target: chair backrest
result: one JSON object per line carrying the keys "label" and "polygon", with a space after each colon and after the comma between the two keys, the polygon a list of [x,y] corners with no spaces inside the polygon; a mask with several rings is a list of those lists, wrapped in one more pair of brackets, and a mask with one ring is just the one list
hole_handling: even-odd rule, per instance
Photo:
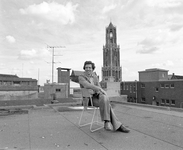
{"label": "chair backrest", "polygon": [[93,108],[93,102],[91,94],[88,89],[84,88],[81,88],[81,92],[83,100],[83,106],[88,107],[92,106]]}
{"label": "chair backrest", "polygon": [[88,89],[84,88],[81,88],[81,91],[82,97],[86,97],[90,98],[91,96],[91,94],[90,94]]}

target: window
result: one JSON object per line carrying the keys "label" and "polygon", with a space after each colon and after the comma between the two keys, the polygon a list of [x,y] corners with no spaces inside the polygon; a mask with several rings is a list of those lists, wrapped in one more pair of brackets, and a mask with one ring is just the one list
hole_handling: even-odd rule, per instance
{"label": "window", "polygon": [[174,83],[170,84],[170,88],[174,88],[174,84],[172,84]]}
{"label": "window", "polygon": [[142,97],[141,100],[141,102],[145,102],[146,101],[145,97]]}
{"label": "window", "polygon": [[166,99],[166,104],[170,104],[170,103],[169,99]]}
{"label": "window", "polygon": [[175,105],[175,100],[171,100],[171,105]]}
{"label": "window", "polygon": [[165,99],[161,99],[161,104],[165,104]]}
{"label": "window", "polygon": [[163,83],[159,85],[161,86],[159,87],[164,88],[164,84]]}
{"label": "window", "polygon": [[130,85],[130,93],[132,93],[132,85]]}
{"label": "window", "polygon": [[128,90],[128,85],[126,85],[126,90]]}
{"label": "window", "polygon": [[137,90],[136,85],[133,85],[133,93],[136,93]]}
{"label": "window", "polygon": [[159,88],[156,87],[155,90],[157,92],[159,92]]}
{"label": "window", "polygon": [[162,72],[162,78],[166,77],[165,76],[164,72],[163,74]]}
{"label": "window", "polygon": [[56,92],[61,92],[61,89],[56,89]]}
{"label": "window", "polygon": [[133,102],[137,102],[136,99],[136,97],[132,98],[134,99]]}
{"label": "window", "polygon": [[165,84],[165,88],[169,88],[169,84]]}
{"label": "window", "polygon": [[141,86],[141,88],[145,88],[145,84],[142,83]]}
{"label": "window", "polygon": [[128,102],[133,102],[133,98],[128,96],[127,99]]}
{"label": "window", "polygon": [[136,88],[134,86],[133,93],[136,93]]}
{"label": "window", "polygon": [[13,81],[13,84],[16,86],[20,85],[20,81]]}

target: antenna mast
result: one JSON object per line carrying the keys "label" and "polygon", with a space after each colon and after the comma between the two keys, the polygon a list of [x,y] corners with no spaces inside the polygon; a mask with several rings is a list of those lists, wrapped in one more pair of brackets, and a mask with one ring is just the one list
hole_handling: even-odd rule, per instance
{"label": "antenna mast", "polygon": [[47,48],[52,48],[52,84],[54,81],[54,65],[55,61],[54,63],[54,57],[57,56],[63,56],[61,55],[54,55],[54,49],[57,48],[65,48],[65,46],[51,46],[47,45]]}

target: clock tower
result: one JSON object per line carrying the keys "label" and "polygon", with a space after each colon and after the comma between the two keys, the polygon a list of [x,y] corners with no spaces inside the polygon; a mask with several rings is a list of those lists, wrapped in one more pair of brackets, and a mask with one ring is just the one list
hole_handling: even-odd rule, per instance
{"label": "clock tower", "polygon": [[110,22],[109,26],[106,29],[106,43],[103,47],[103,59],[102,76],[102,81],[105,82],[121,82],[122,67],[121,69],[120,65],[120,48],[118,44],[117,46],[117,41],[116,26],[115,28],[111,22]]}

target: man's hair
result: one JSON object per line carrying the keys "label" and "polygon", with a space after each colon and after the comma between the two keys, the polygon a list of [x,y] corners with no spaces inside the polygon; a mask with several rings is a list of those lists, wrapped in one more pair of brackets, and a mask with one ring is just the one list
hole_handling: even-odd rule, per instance
{"label": "man's hair", "polygon": [[89,64],[93,65],[92,66],[93,71],[95,68],[95,64],[91,61],[85,61],[83,68],[85,71],[85,66]]}

